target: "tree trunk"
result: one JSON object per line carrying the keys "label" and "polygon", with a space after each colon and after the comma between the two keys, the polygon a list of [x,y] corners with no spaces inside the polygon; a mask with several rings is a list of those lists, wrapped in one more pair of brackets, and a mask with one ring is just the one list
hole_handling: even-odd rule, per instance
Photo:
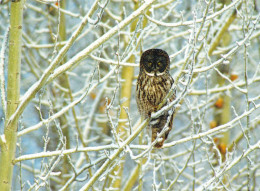
{"label": "tree trunk", "polygon": [[10,26],[9,53],[7,90],[7,107],[5,119],[4,140],[1,146],[0,167],[1,171],[0,176],[0,186],[1,190],[6,191],[11,190],[13,170],[14,166],[12,162],[15,156],[17,136],[18,121],[18,117],[10,122],[8,121],[17,108],[19,103],[20,89],[20,75],[21,55],[22,33],[23,8],[23,0],[18,0],[16,1],[12,1],[11,5]]}

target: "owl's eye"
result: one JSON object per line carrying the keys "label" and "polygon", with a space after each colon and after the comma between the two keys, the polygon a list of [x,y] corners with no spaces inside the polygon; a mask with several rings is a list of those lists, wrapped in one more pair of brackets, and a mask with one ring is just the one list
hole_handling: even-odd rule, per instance
{"label": "owl's eye", "polygon": [[159,65],[157,66],[161,66],[162,65],[161,62],[156,63]]}
{"label": "owl's eye", "polygon": [[153,65],[151,64],[153,63],[149,62],[147,63],[148,67],[151,67]]}

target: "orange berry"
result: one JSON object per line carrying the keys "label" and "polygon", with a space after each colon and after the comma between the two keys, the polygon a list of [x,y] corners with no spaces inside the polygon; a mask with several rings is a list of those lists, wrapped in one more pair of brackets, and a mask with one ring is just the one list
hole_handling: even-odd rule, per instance
{"label": "orange berry", "polygon": [[230,77],[231,81],[236,81],[234,80],[238,79],[238,75],[236,74],[231,74]]}
{"label": "orange berry", "polygon": [[222,97],[218,98],[218,99],[215,103],[215,107],[218,108],[222,108],[224,103],[224,101]]}
{"label": "orange berry", "polygon": [[96,98],[96,94],[92,92],[91,91],[90,96],[93,100],[94,99]]}
{"label": "orange berry", "polygon": [[218,143],[219,142],[219,138],[216,137],[212,139],[215,141],[213,142]]}
{"label": "orange berry", "polygon": [[226,148],[227,148],[225,144],[222,143],[218,145],[218,148],[223,156],[224,155],[226,154]]}
{"label": "orange berry", "polygon": [[217,126],[217,122],[214,120],[210,122],[210,128],[212,129],[216,127]]}

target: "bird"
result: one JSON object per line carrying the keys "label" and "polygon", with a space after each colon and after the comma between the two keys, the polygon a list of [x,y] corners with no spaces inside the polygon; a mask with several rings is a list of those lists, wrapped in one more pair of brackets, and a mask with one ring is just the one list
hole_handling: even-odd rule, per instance
{"label": "bird", "polygon": [[[167,52],[161,49],[148,49],[141,55],[140,62],[140,66],[139,74],[137,79],[136,92],[136,101],[138,109],[141,115],[144,119],[149,118],[150,120],[148,125],[152,131],[152,136],[151,141],[153,142],[166,125],[168,125],[168,130],[163,134],[159,140],[154,146],[156,148],[161,148],[168,135],[172,128],[173,120],[173,112],[171,113],[167,111],[157,118],[151,120],[151,114],[159,110],[159,106],[169,92],[174,82],[174,80],[169,72],[170,66],[170,60],[169,56]],[[169,100],[172,101],[176,98],[176,93],[175,90]],[[167,104],[165,102],[164,106]]]}

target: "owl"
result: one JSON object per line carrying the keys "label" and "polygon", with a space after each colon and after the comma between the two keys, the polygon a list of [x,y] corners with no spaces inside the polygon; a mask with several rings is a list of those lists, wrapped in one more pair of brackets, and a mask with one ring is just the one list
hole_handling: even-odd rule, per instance
{"label": "owl", "polygon": [[[143,118],[150,118],[152,112],[155,112],[159,110],[158,106],[163,100],[168,93],[174,81],[169,73],[170,65],[170,59],[168,55],[164,50],[158,49],[149,49],[144,52],[141,56],[140,63],[140,69],[137,81],[136,92],[136,100],[139,112]],[[152,142],[156,139],[158,134],[162,131],[167,122],[168,118],[170,118],[168,125],[169,129],[161,136],[162,140],[156,143],[155,146],[157,148],[161,148],[164,142],[167,138],[169,133],[172,128],[173,114],[170,116],[169,112],[166,112],[160,116],[156,119],[150,120],[149,126],[152,130]],[[170,101],[175,100],[175,92],[170,99]]]}

